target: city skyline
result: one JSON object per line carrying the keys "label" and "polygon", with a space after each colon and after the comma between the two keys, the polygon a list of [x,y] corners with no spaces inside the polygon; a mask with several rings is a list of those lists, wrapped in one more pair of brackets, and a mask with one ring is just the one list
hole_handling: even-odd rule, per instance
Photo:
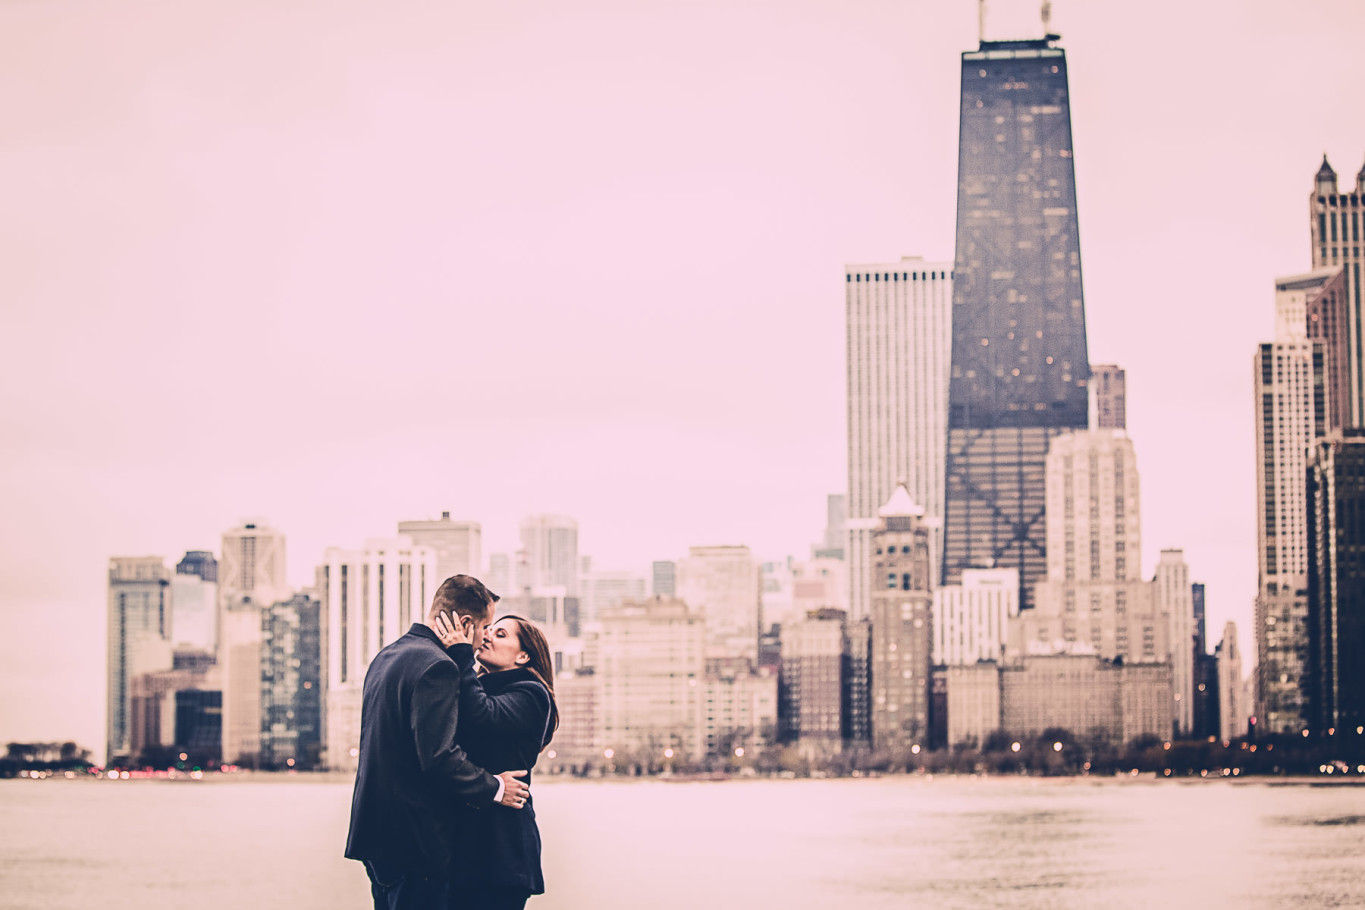
{"label": "city skyline", "polygon": [[[933,17],[893,7],[780,9],[760,4],[633,12],[614,28],[549,7],[529,27],[492,10],[467,23],[454,12],[394,14],[379,27],[341,15],[295,66],[306,23],[249,5],[232,24],[176,12],[149,23],[124,56],[101,51],[106,12],[88,10],[71,32],[52,8],[5,9],[0,67],[25,93],[0,96],[16,138],[6,145],[5,327],[28,342],[5,367],[2,539],[0,681],[9,739],[101,738],[105,593],[108,557],[212,550],[222,530],[258,513],[290,539],[289,584],[307,585],[327,546],[354,547],[405,520],[451,514],[483,524],[485,553],[512,551],[521,516],[551,510],[578,518],[581,550],[604,568],[641,568],[704,544],[748,544],[758,560],[805,554],[820,532],[825,494],[844,490],[842,267],[849,262],[952,258],[958,55],[976,44],[976,4]],[[1254,345],[1269,335],[1273,278],[1311,270],[1305,206],[1323,151],[1346,183],[1365,159],[1365,128],[1339,116],[1363,68],[1350,43],[1365,18],[1352,4],[1244,5],[1245,18],[1169,5],[1132,24],[1073,2],[1054,10],[1069,58],[1090,360],[1126,369],[1128,422],[1143,458],[1144,578],[1163,547],[1183,547],[1192,577],[1208,584],[1210,626],[1234,619],[1248,637],[1255,578],[1253,423],[1245,410]],[[1276,69],[1273,86],[1210,100],[1200,87],[1251,50],[1268,59],[1321,59],[1335,76]],[[988,27],[988,38],[1037,37],[1033,3]],[[74,629],[56,654],[31,647],[58,622]],[[693,79],[697,47],[715,57],[706,80]],[[460,128],[431,125],[430,113],[453,107]],[[496,148],[470,147],[469,132],[506,137]],[[1150,66],[1153,47],[1189,68]],[[249,47],[261,52],[250,75],[237,62]],[[633,87],[616,78],[622,66],[642,74]]]}

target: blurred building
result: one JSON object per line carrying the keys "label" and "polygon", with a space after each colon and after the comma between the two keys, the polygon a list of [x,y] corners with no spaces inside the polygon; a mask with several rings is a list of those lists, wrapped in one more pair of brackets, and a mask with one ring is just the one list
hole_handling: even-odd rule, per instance
{"label": "blurred building", "polygon": [[[1305,724],[1305,708],[1302,691],[1307,640],[1308,556],[1306,494],[1307,451],[1327,430],[1326,358],[1321,343],[1305,340],[1295,327],[1297,320],[1279,317],[1277,327],[1293,336],[1259,345],[1254,359],[1255,409],[1258,430],[1255,436],[1257,483],[1258,592],[1254,608],[1258,690],[1257,704],[1258,730],[1263,733],[1298,733]],[[1277,302],[1281,310],[1294,304],[1283,295]]]}
{"label": "blurred building", "polygon": [[769,631],[775,626],[791,620],[797,616],[793,606],[794,568],[797,562],[790,555],[785,559],[761,563],[761,583],[762,625],[760,631]]}
{"label": "blurred building", "polygon": [[1223,636],[1215,651],[1219,683],[1218,687],[1220,739],[1230,741],[1247,735],[1249,707],[1243,699],[1243,671],[1240,647],[1237,640],[1237,630],[1235,622],[1229,621],[1225,624]]}
{"label": "blurred building", "polygon": [[[793,618],[799,619],[808,615],[810,611],[825,608],[832,608],[846,611],[848,594],[846,562],[841,559],[817,556],[807,561],[793,563],[792,570],[791,606]],[[764,610],[766,623],[768,614],[767,604],[765,600]]]}
{"label": "blurred building", "polygon": [[[519,593],[503,598],[497,605],[497,615],[519,615],[537,624],[546,637],[552,652],[562,653],[570,641],[579,639],[581,635],[580,600],[576,597],[569,596],[561,585],[521,589]],[[558,660],[555,672],[573,668],[564,666]]]}
{"label": "blurred building", "polygon": [[674,597],[676,592],[676,564],[672,561],[653,561],[651,569],[652,577],[650,595],[657,597]]}
{"label": "blurred building", "polygon": [[325,678],[326,698],[324,729],[327,767],[341,770],[355,770],[358,752],[363,681],[367,669],[376,652],[405,634],[413,623],[423,621],[430,601],[442,581],[435,569],[436,551],[401,537],[367,540],[363,549],[328,548],[318,572],[316,590],[326,626]]}
{"label": "blurred building", "polygon": [[812,555],[817,559],[830,559],[843,560],[845,556],[847,528],[847,494],[828,494],[827,499],[827,514],[825,531],[820,545],[815,548]]}
{"label": "blurred building", "polygon": [[[481,526],[478,522],[452,519],[450,511],[443,511],[440,520],[415,520],[398,522],[398,536],[409,538],[415,545],[430,547],[435,554],[435,572],[438,585],[447,578],[459,574],[478,576],[483,568]],[[511,593],[508,589],[493,588],[490,584],[490,590],[499,595]]]}
{"label": "blurred building", "polygon": [[223,737],[223,760],[229,764],[256,765],[260,749],[261,713],[261,636],[263,608],[290,595],[286,579],[285,536],[261,521],[249,520],[223,533],[219,571],[219,658],[222,669]]}
{"label": "blurred building", "polygon": [[818,760],[839,753],[845,744],[850,676],[850,653],[846,611],[829,607],[809,610],[802,619],[781,626],[781,667],[779,685],[779,738],[783,741],[796,743],[803,755]]}
{"label": "blurred building", "polygon": [[1312,262],[1313,270],[1340,267],[1347,276],[1343,285],[1345,310],[1346,360],[1346,383],[1349,398],[1345,426],[1365,427],[1365,361],[1362,338],[1365,331],[1361,282],[1365,259],[1360,238],[1365,211],[1365,166],[1357,173],[1355,191],[1348,194],[1339,191],[1337,177],[1325,155],[1309,198]]}
{"label": "blurred building", "polygon": [[776,742],[778,707],[778,676],[767,668],[757,667],[747,658],[720,658],[706,661],[704,717],[706,753],[712,756],[756,756],[765,747]]}
{"label": "blurred building", "polygon": [[761,619],[761,570],[747,546],[695,546],[690,548],[689,555],[677,563],[676,596],[704,619],[706,634],[706,656],[711,658],[744,657],[756,663]]}
{"label": "blurred building", "polygon": [[1062,654],[1019,658],[1000,667],[1001,728],[1016,737],[1033,737],[1053,728],[1068,730],[1077,737],[1122,744],[1144,736],[1170,737],[1173,720],[1172,670],[1169,664],[1121,664],[1091,656]]}
{"label": "blurred building", "polygon": [[217,650],[219,608],[216,563],[189,565],[199,571],[184,571],[191,556],[207,556],[211,561],[212,555],[192,550],[177,566],[177,573],[170,578],[170,599],[172,607],[174,637],[176,645],[186,648],[212,652]]}
{"label": "blurred building", "polygon": [[1365,613],[1365,430],[1347,430],[1318,441],[1311,452],[1307,489],[1309,561],[1309,626],[1308,721],[1313,732],[1344,731],[1365,726]]}
{"label": "blurred building", "polygon": [[170,573],[161,557],[115,557],[110,559],[108,570],[107,641],[107,759],[111,764],[116,758],[132,756],[134,747],[131,711],[132,681],[143,674],[169,669],[173,666],[172,641],[173,632],[170,598]]}
{"label": "blurred building", "polygon": [[1047,572],[1045,465],[1049,443],[1059,433],[1088,427],[1088,361],[1066,55],[1050,35],[1043,40],[982,42],[977,50],[962,53],[957,225],[953,278],[951,378],[949,384],[942,584],[956,584],[965,569],[987,566],[1020,570],[1020,611],[1031,609],[1033,587]]}
{"label": "blurred building", "polygon": [[1194,655],[1195,641],[1193,595],[1188,566],[1180,549],[1163,549],[1160,553],[1154,580],[1157,609],[1167,619],[1170,645],[1169,656],[1172,672],[1172,686],[1174,731],[1176,735],[1188,736],[1194,731]]}
{"label": "blurred building", "polygon": [[930,721],[932,622],[932,565],[930,561],[930,532],[923,521],[924,510],[912,500],[905,486],[899,484],[879,511],[881,523],[871,539],[872,580],[877,584],[871,595],[871,719],[873,746],[879,751],[898,751],[916,744],[929,745]]}
{"label": "blurred building", "polygon": [[502,597],[506,597],[514,592],[512,555],[505,553],[495,553],[489,555],[487,571],[481,579],[489,590]]}
{"label": "blurred building", "polygon": [[932,661],[935,665],[958,666],[972,664],[982,660],[1000,661],[1006,644],[1009,619],[1019,616],[1017,569],[969,569],[962,572],[962,583],[936,588],[933,597],[933,648]]}
{"label": "blurred building", "polygon": [[1331,265],[1307,273],[1275,279],[1275,340],[1320,342],[1324,356],[1324,375],[1327,430],[1335,430],[1351,426],[1350,411],[1349,348],[1347,334],[1348,315],[1345,268]]}
{"label": "blurred building", "polygon": [[870,616],[848,622],[849,657],[845,720],[846,748],[856,751],[870,749],[872,744],[872,694],[871,679],[872,657],[872,624]]}
{"label": "blurred building", "polygon": [[1194,634],[1193,655],[1193,722],[1192,735],[1198,738],[1219,737],[1221,729],[1219,714],[1219,677],[1216,657],[1208,652],[1206,620],[1206,585],[1195,582],[1192,587],[1193,625]]}
{"label": "blurred building", "polygon": [[589,762],[597,764],[603,760],[602,721],[599,700],[600,689],[594,670],[587,670],[561,675],[556,673],[555,686],[556,704],[560,714],[560,724],[550,748],[554,754],[545,756],[553,763],[579,765]]}
{"label": "blurred building", "polygon": [[159,767],[165,767],[165,758],[184,752],[189,762],[203,766],[213,765],[221,761],[221,685],[218,667],[211,665],[187,668],[179,667],[146,673],[133,678],[130,691],[131,727],[131,747],[128,753],[135,764],[145,760]]}
{"label": "blurred building", "polygon": [[1063,433],[1052,438],[1046,462],[1046,510],[1047,576],[1034,587],[1034,607],[1010,620],[1008,648],[1012,656],[1070,653],[1148,663],[1169,660],[1171,647],[1169,620],[1159,609],[1155,587],[1141,578],[1141,529],[1139,476],[1134,446],[1124,430],[1108,429]]}
{"label": "blurred building", "polygon": [[979,749],[984,746],[989,736],[1001,727],[1001,682],[1000,663],[995,660],[984,660],[979,662],[948,665],[943,670],[946,683],[946,744],[950,747],[964,746]]}
{"label": "blurred building", "polygon": [[627,571],[594,570],[584,572],[579,579],[578,610],[580,624],[594,623],[601,610],[619,605],[627,601],[638,601],[646,599],[648,582],[643,576]]}
{"label": "blurred building", "polygon": [[601,722],[600,743],[621,761],[632,755],[661,760],[669,748],[678,760],[700,761],[706,754],[705,624],[703,618],[680,599],[656,597],[644,602],[628,603],[605,610],[600,617],[593,650],[594,676]]}
{"label": "blurred building", "polygon": [[[897,262],[845,266],[846,298],[848,490],[846,504],[849,615],[855,620],[867,616],[877,584],[868,575],[872,562],[871,538],[877,527],[878,510],[900,483],[936,520],[942,516],[953,287],[951,262],[927,262],[918,257],[906,257]],[[937,525],[931,530],[930,557],[935,563],[935,584],[941,530]]]}
{"label": "blurred building", "polygon": [[577,521],[572,517],[550,514],[529,515],[521,521],[520,530],[524,567],[519,566],[513,581],[517,588],[561,586],[569,597],[578,596],[578,580],[580,569]]}
{"label": "blurred building", "polygon": [[1091,365],[1091,373],[1088,392],[1089,396],[1090,429],[1126,429],[1126,372],[1117,365]]}
{"label": "blurred building", "polygon": [[262,719],[260,767],[273,769],[311,770],[321,765],[323,710],[321,619],[320,602],[307,593],[297,593],[289,599],[273,603],[263,611],[262,644]]}
{"label": "blurred building", "polygon": [[176,574],[196,576],[207,582],[217,583],[218,577],[218,562],[210,551],[199,551],[187,551],[182,559],[176,566]]}

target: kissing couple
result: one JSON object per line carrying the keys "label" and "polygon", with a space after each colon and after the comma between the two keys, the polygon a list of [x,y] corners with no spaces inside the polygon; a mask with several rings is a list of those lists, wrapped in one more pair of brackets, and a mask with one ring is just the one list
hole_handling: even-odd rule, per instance
{"label": "kissing couple", "polygon": [[510,614],[493,621],[498,597],[471,575],[454,575],[437,589],[424,623],[414,623],[408,632],[376,653],[364,679],[358,764],[345,857],[364,861],[376,910],[512,910],[523,907],[531,895],[544,893],[539,836],[530,791],[530,771],[559,724],[546,636],[530,621]]}

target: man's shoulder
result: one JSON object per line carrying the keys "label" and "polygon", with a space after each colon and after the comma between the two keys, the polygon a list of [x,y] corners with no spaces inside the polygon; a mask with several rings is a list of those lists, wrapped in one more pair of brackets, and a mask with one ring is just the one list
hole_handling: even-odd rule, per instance
{"label": "man's shoulder", "polygon": [[455,665],[439,644],[422,636],[409,632],[382,648],[375,656],[370,667],[388,673],[423,675],[432,667],[443,663]]}

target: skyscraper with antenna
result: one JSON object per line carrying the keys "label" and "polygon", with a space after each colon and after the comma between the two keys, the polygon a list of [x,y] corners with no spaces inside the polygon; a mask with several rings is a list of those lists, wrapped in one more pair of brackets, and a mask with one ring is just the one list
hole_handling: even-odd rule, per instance
{"label": "skyscraper with antenna", "polygon": [[1088,368],[1066,55],[1054,33],[1037,40],[981,41],[979,49],[962,54],[959,172],[946,465],[946,500],[942,556],[942,582],[955,585],[966,568],[995,566],[1019,569],[1021,607],[1032,607],[1032,585],[1046,574],[1044,465],[1050,439],[1063,432],[1087,427]]}

